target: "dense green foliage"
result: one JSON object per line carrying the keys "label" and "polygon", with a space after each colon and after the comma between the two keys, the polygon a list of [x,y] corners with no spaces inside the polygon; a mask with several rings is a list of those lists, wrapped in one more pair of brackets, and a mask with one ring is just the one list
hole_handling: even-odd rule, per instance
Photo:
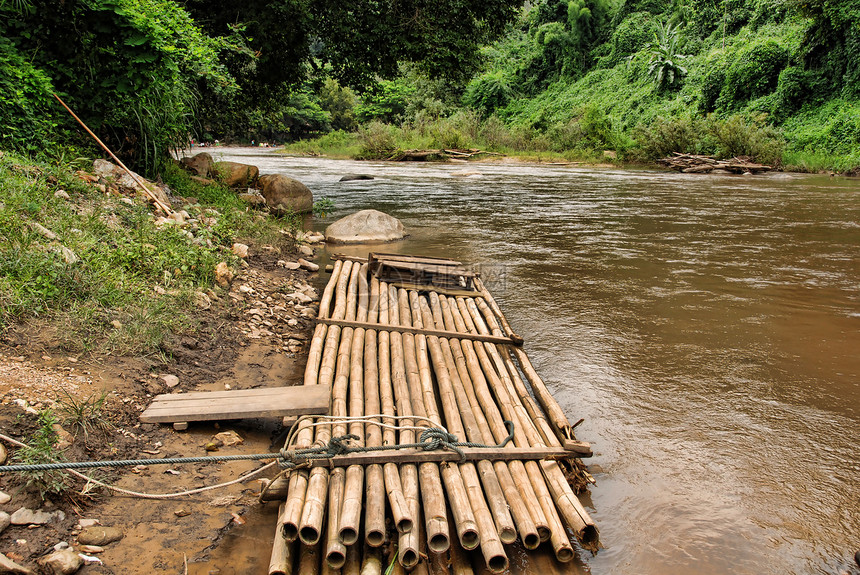
{"label": "dense green foliage", "polygon": [[370,87],[379,76],[395,77],[401,62],[416,61],[428,75],[467,78],[478,64],[477,47],[495,38],[515,16],[515,3],[505,0],[442,0],[430,4],[421,0],[401,2],[359,1],[252,0],[240,3],[220,0],[69,0],[0,0],[0,147],[33,153],[57,143],[87,142],[76,125],[51,97],[54,92],[62,96],[92,129],[128,163],[152,175],[161,167],[171,147],[182,145],[191,138],[264,137],[292,138],[326,130],[354,128],[349,92],[333,87],[331,78],[354,87]]}

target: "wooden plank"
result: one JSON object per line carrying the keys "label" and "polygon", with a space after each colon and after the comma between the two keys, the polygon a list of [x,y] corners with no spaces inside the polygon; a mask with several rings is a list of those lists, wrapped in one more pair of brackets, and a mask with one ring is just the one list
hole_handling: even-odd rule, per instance
{"label": "wooden plank", "polygon": [[461,262],[446,258],[427,256],[415,256],[411,255],[373,252],[369,254],[369,260],[392,261],[398,261],[421,262],[442,265],[458,266],[463,264]]}
{"label": "wooden plank", "polygon": [[462,339],[492,343],[500,345],[522,345],[522,342],[517,342],[509,337],[484,335],[442,330],[432,330],[412,327],[410,326],[397,326],[374,323],[362,322],[343,320],[337,320],[326,318],[317,318],[317,322],[329,325],[336,325],[344,327],[370,329],[378,331],[409,333],[413,334],[448,338],[449,339]]}
{"label": "wooden plank", "polygon": [[146,423],[162,423],[222,420],[251,418],[327,414],[329,409],[330,391],[329,386],[297,386],[280,388],[281,393],[277,395],[261,395],[253,399],[240,396],[224,396],[224,392],[208,392],[219,396],[207,399],[204,392],[196,392],[197,397],[189,400],[181,398],[182,394],[159,396],[160,400],[152,404],[140,417],[140,421]]}
{"label": "wooden plank", "polygon": [[168,394],[160,394],[154,397],[153,401],[179,401],[194,400],[202,398],[218,399],[225,398],[233,398],[237,399],[261,397],[276,396],[284,394],[284,390],[290,389],[303,389],[307,392],[307,388],[300,386],[293,386],[245,389],[238,389],[219,391],[204,391],[188,392]]}
{"label": "wooden plank", "polygon": [[[397,464],[410,463],[432,463],[461,460],[460,454],[454,451],[444,450],[427,451],[415,448],[408,448],[396,450],[378,451],[340,455],[331,458],[311,460],[309,464],[313,467],[347,467],[351,465],[367,465],[393,463]],[[460,448],[464,454],[466,461],[477,461],[481,460],[498,461],[527,460],[560,459],[575,457],[580,457],[578,453],[568,451],[559,447],[520,448],[516,447]]]}
{"label": "wooden plank", "polygon": [[479,292],[472,290],[447,288],[441,286],[403,282],[387,282],[392,286],[408,290],[423,291],[434,291],[440,294],[455,297],[474,297],[481,296]]}

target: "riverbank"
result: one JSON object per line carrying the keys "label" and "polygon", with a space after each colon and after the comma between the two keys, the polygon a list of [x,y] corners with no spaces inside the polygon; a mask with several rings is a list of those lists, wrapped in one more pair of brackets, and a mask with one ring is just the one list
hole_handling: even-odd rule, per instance
{"label": "riverbank", "polygon": [[[477,121],[463,122],[453,118],[438,120],[428,125],[413,127],[400,127],[374,123],[356,132],[332,132],[318,137],[285,144],[277,150],[284,154],[337,159],[382,160],[405,155],[404,150],[423,151],[427,161],[444,161],[477,163],[510,162],[544,165],[571,165],[591,167],[612,167],[636,169],[663,169],[655,160],[686,148],[672,132],[690,129],[683,126],[659,126],[649,131],[640,131],[635,140],[627,136],[624,146],[616,148],[559,148],[558,143],[528,132],[515,132],[501,125],[491,125]],[[762,158],[763,163],[770,165],[776,170],[786,172],[854,176],[860,175],[860,158],[855,155],[840,155],[787,149],[774,131],[735,120],[726,123],[721,130],[727,145],[711,144],[713,154],[719,158],[730,158],[736,155]],[[450,148],[471,150],[479,152],[468,159],[454,157],[444,158],[428,153],[433,150]],[[706,144],[695,146],[698,151],[709,149]]]}
{"label": "riverbank", "polygon": [[[164,426],[139,423],[139,416],[157,394],[204,390],[242,389],[291,384],[301,377],[317,294],[310,274],[296,263],[300,257],[313,258],[314,246],[297,241],[297,220],[276,218],[240,205],[235,192],[214,185],[198,186],[178,172],[169,174],[170,188],[161,189],[176,216],[168,224],[145,200],[128,195],[122,186],[75,167],[60,168],[5,154],[0,157],[0,179],[5,193],[0,206],[0,389],[0,430],[27,448],[2,440],[10,463],[204,456],[214,448],[221,454],[264,452],[280,448],[280,422],[251,420],[227,424],[198,424],[181,433]],[[251,481],[187,498],[161,501],[117,494],[64,472],[0,474],[0,546],[7,558],[30,569],[55,550],[70,547],[94,558],[80,573],[122,573],[183,572],[187,562],[203,562],[224,536],[244,526],[250,509],[258,510],[259,482]],[[90,475],[109,485],[144,493],[169,493],[233,480],[260,464],[244,463],[96,469]]]}

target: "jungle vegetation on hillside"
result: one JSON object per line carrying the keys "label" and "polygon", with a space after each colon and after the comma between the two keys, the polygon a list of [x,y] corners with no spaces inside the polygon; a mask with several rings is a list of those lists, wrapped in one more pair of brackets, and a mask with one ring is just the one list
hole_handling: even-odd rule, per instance
{"label": "jungle vegetation on hillside", "polygon": [[59,5],[41,0],[0,0],[0,146],[27,152],[80,143],[79,135],[50,97],[53,90],[64,96],[98,132],[143,170],[153,173],[172,146],[196,139],[304,141],[292,149],[309,152],[338,152],[375,158],[405,147],[477,147],[510,153],[553,153],[572,158],[603,159],[606,149],[624,160],[647,161],[674,151],[753,156],[756,160],[797,169],[853,169],[860,163],[860,0],[530,0],[524,4],[504,0],[348,1],[251,0],[238,4],[221,0],[67,0]]}

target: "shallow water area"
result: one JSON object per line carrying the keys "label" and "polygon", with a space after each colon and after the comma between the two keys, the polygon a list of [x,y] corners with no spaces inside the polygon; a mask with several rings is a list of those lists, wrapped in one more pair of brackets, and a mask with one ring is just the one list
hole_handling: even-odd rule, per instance
{"label": "shallow water area", "polygon": [[[370,250],[452,257],[480,271],[546,382],[572,421],[585,418],[576,436],[593,443],[596,484],[588,507],[600,529],[603,550],[580,557],[592,573],[633,574],[860,573],[852,559],[860,544],[860,300],[860,180],[787,174],[753,176],[694,176],[656,171],[470,162],[466,178],[463,164],[362,162],[283,156],[265,148],[214,149],[214,156],[258,165],[262,173],[281,173],[304,182],[318,198],[332,198],[336,209],[325,221],[311,220],[315,230],[359,209],[375,208],[400,218],[412,235],[404,241],[369,247],[328,246],[331,252],[365,255]],[[374,180],[338,182],[344,174],[370,174]]]}

